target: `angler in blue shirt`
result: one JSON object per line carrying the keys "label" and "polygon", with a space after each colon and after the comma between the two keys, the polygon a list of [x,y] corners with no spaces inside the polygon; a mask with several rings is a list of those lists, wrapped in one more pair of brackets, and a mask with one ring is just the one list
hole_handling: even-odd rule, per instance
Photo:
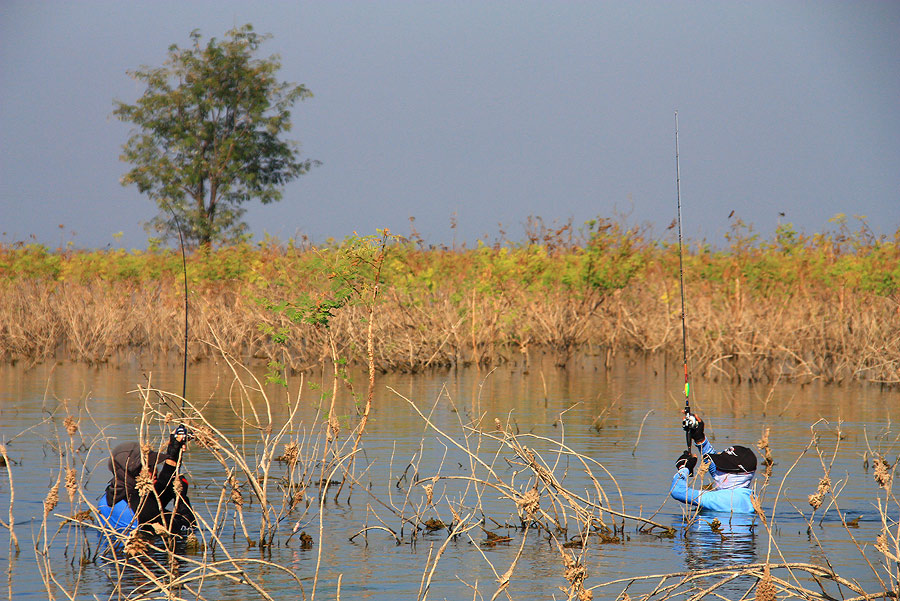
{"label": "angler in blue shirt", "polygon": [[672,497],[681,502],[709,511],[727,513],[755,514],[751,499],[752,491],[750,487],[757,467],[757,458],[751,449],[736,445],[719,452],[711,445],[705,435],[703,422],[698,416],[694,416],[697,422],[690,430],[691,438],[698,448],[700,454],[708,466],[708,472],[715,482],[715,490],[701,490],[688,487],[687,478],[692,475],[698,459],[687,450],[676,461],[677,472],[673,477],[670,493]]}

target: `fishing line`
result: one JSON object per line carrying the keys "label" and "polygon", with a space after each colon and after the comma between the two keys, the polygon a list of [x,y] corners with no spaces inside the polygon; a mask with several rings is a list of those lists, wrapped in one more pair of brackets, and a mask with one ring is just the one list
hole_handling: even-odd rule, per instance
{"label": "fishing line", "polygon": [[691,449],[691,438],[690,429],[697,422],[690,412],[689,396],[690,390],[688,371],[687,338],[685,308],[685,297],[682,236],[682,224],[680,190],[680,171],[678,137],[678,114],[675,110],[675,145],[677,213],[679,260],[679,272],[681,303],[682,336],[684,377],[685,417],[683,425],[688,453]]}

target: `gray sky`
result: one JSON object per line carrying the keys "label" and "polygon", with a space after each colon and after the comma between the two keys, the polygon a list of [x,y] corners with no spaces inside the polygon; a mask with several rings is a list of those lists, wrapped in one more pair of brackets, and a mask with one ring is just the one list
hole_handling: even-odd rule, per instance
{"label": "gray sky", "polygon": [[629,224],[649,223],[660,237],[676,214],[673,112],[678,111],[684,230],[687,237],[722,244],[731,210],[769,238],[781,218],[806,233],[821,232],[835,214],[865,215],[876,233],[893,234],[900,225],[900,3],[896,2],[338,2],[46,2],[0,0],[0,242],[32,239],[52,247],[72,241],[79,247],[145,247],[147,236],[141,225],[157,212],[153,202],[117,182],[127,167],[117,159],[130,127],[111,118],[114,98],[132,103],[144,90],[125,73],[142,65],[160,66],[170,44],[189,45],[188,33],[197,27],[206,39],[248,22],[272,36],[262,53],[282,55],[282,80],[305,84],[316,96],[295,106],[292,136],[321,166],[287,186],[281,204],[251,205],[246,218],[258,240],[266,233],[283,238],[304,234],[318,242],[384,227],[407,235],[410,215],[427,242],[444,243],[498,236],[502,226],[509,238],[521,241],[524,221],[530,214],[561,223],[624,214]]}

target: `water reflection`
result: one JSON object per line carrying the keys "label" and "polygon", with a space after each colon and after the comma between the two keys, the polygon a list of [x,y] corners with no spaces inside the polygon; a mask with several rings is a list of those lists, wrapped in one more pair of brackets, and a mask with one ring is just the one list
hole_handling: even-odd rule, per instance
{"label": "water reflection", "polygon": [[686,570],[702,570],[755,562],[758,556],[757,541],[758,519],[754,515],[701,512],[689,524],[681,526],[682,536],[677,538],[676,549],[683,554]]}
{"label": "water reflection", "polygon": [[[466,427],[499,420],[521,434],[530,433],[562,442],[603,466],[594,470],[614,508],[633,515],[646,515],[663,505],[663,522],[678,527],[674,540],[628,533],[628,540],[592,549],[589,584],[644,574],[715,568],[759,561],[770,546],[765,529],[730,516],[702,515],[685,527],[678,503],[668,498],[671,464],[684,447],[683,433],[677,426],[681,372],[653,361],[619,361],[609,370],[586,356],[564,371],[535,362],[526,370],[512,364],[492,371],[472,369],[379,375],[374,409],[359,462],[373,497],[403,505],[407,493],[395,485],[413,457],[418,456],[420,475],[469,475],[469,463],[446,454],[446,446],[399,395],[415,403],[439,427],[460,438]],[[42,516],[42,500],[59,473],[58,440],[66,438],[63,419],[75,414],[85,445],[100,441],[86,460],[85,498],[98,498],[106,484],[106,449],[123,440],[133,440],[139,425],[140,400],[133,392],[150,374],[153,385],[166,390],[181,391],[181,367],[88,368],[65,364],[28,369],[0,365],[0,437],[15,462],[15,517],[20,543],[25,550]],[[858,540],[872,546],[881,524],[871,510],[878,489],[861,465],[868,444],[879,444],[874,434],[885,429],[892,409],[900,405],[900,394],[871,387],[779,386],[771,396],[767,388],[697,382],[694,399],[718,448],[756,441],[767,426],[776,462],[771,490],[777,489],[781,478],[810,441],[810,424],[825,417],[819,431],[826,452],[838,442],[834,427],[842,419],[840,447],[832,471],[846,480],[840,505],[867,514],[853,533]],[[326,503],[323,536],[310,551],[291,546],[272,548],[267,559],[296,571],[309,594],[321,547],[318,597],[335,599],[338,577],[345,596],[373,599],[412,598],[418,593],[429,557],[446,541],[441,532],[411,544],[407,530],[402,545],[374,530],[367,540],[347,541],[366,524],[379,524],[379,517],[400,532],[400,524],[361,491],[347,504]],[[433,598],[472,598],[471,584],[477,581],[486,599],[495,590],[488,586],[516,560],[518,538],[509,546],[479,551],[470,540],[453,541],[445,548],[432,583]],[[800,514],[823,472],[819,458],[810,452],[793,470],[778,505],[778,548],[789,561],[820,561],[821,547],[812,543]],[[558,550],[536,536],[527,546],[509,588],[514,598],[548,599],[564,583]],[[204,404],[223,432],[242,431],[230,408],[231,381],[226,371],[211,363],[191,366],[188,396]],[[836,570],[870,587],[876,581],[831,510],[816,532]],[[0,527],[0,571],[10,572],[9,598],[38,599],[47,597],[41,574],[26,550],[18,558],[8,558],[9,533]],[[197,494],[195,506],[214,515],[222,489],[221,467],[200,449],[188,453],[186,464]],[[70,589],[78,581],[82,596],[109,598],[110,585],[99,565],[73,566],[61,556],[57,576]],[[321,423],[322,390],[331,391],[329,371],[305,375],[301,416],[306,432]],[[593,491],[578,462],[565,457],[558,461],[560,479],[573,491]],[[277,597],[297,596],[298,582],[277,572],[266,574],[267,589]],[[259,549],[247,549],[239,528],[229,523],[223,534],[235,557],[260,558]],[[354,423],[356,407],[349,395],[340,395],[337,411],[344,424]],[[494,496],[487,497],[483,508],[500,523],[510,520]],[[10,500],[6,473],[0,467],[0,515],[6,515]],[[300,377],[292,378],[290,390],[270,389],[273,400],[298,394]],[[206,598],[236,598],[247,591],[223,586]],[[318,533],[318,515],[314,511],[301,528]],[[739,598],[748,587],[736,582],[725,598]],[[526,444],[540,451],[556,447],[531,439]],[[446,521],[453,519],[445,504],[434,509]],[[503,462],[496,467],[506,478],[515,467]],[[661,456],[665,458],[665,476],[646,477],[659,472]],[[365,382],[365,374],[351,373],[354,382]],[[283,402],[276,402],[272,412],[285,412]],[[770,492],[763,505],[770,510],[774,492]],[[248,437],[247,448],[253,453],[254,438]],[[720,531],[709,525],[718,516]]]}
{"label": "water reflection", "polygon": [[[682,556],[684,563],[683,570],[700,571],[721,568],[731,568],[756,562],[759,554],[759,544],[762,537],[758,535],[759,522],[755,515],[720,513],[703,511],[691,516],[686,523],[680,520],[673,524],[680,534],[675,539],[675,551]],[[752,577],[741,577],[726,582],[716,588],[716,592],[724,598],[733,599],[742,598],[757,580]],[[699,588],[708,588],[720,582],[724,576],[718,575],[698,578],[692,583]]]}

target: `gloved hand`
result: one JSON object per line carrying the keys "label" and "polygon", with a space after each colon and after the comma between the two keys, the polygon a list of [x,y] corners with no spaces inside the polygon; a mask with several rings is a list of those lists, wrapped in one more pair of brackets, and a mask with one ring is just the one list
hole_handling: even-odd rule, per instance
{"label": "gloved hand", "polygon": [[690,454],[690,452],[686,450],[682,454],[676,461],[676,469],[680,470],[682,467],[686,467],[692,477],[694,468],[697,462],[697,457]]}
{"label": "gloved hand", "polygon": [[702,419],[696,414],[691,414],[693,423],[689,430],[692,441],[696,444],[699,445],[705,440],[704,423]]}
{"label": "gloved hand", "polygon": [[177,463],[184,445],[190,437],[190,433],[184,425],[179,425],[174,432],[170,434],[170,438],[166,452],[169,458]]}
{"label": "gloved hand", "polygon": [[178,438],[184,442],[188,442],[194,438],[194,435],[185,425],[181,424],[176,427],[176,428],[173,434]]}

